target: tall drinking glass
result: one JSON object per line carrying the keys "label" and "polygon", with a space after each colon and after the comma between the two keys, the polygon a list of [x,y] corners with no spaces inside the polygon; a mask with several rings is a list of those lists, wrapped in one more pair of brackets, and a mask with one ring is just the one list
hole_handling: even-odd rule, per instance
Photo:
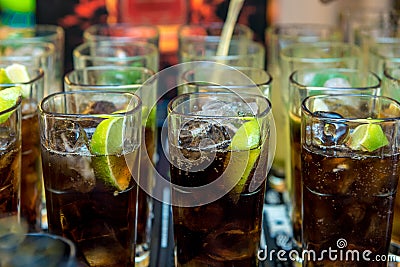
{"label": "tall drinking glass", "polygon": [[[44,203],[42,181],[42,173],[40,155],[39,124],[38,126],[38,111],[37,106],[43,97],[44,85],[44,73],[42,69],[26,67],[26,71],[27,77],[23,76],[13,75],[13,83],[1,83],[0,87],[4,88],[17,86],[22,89],[22,100],[21,104],[22,120],[21,128],[22,148],[21,181],[20,205],[22,217],[25,219],[29,226],[29,231],[40,231],[42,227],[42,211],[44,208]],[[6,69],[12,71],[16,65],[2,66]]]}
{"label": "tall drinking glass", "polygon": [[[384,75],[382,79],[382,95],[390,97],[400,102],[400,63],[396,66],[392,66],[384,68]],[[400,198],[397,197],[395,201],[394,208],[394,213],[392,235],[392,240],[390,249],[392,253],[396,255],[400,255]],[[400,190],[399,185],[397,190]]]}
{"label": "tall drinking glass", "polygon": [[[310,43],[324,41],[342,41],[343,37],[339,29],[333,26],[321,24],[287,23],[281,23],[269,27],[266,31],[267,62],[267,69],[273,78],[271,96],[272,108],[277,129],[278,134],[277,139],[277,146],[272,169],[273,174],[280,177],[284,177],[288,180],[290,175],[289,149],[288,124],[287,110],[282,100],[287,97],[288,90],[281,84],[282,72],[280,65],[280,51],[285,47],[294,43]],[[291,190],[289,181],[285,182],[289,192]]]}
{"label": "tall drinking glass", "polygon": [[301,173],[301,103],[308,96],[326,94],[363,94],[376,95],[380,92],[381,86],[381,80],[375,74],[353,69],[327,68],[329,69],[304,69],[295,71],[290,75],[289,94],[289,119],[290,141],[290,159],[291,167],[292,209],[293,230],[296,240],[301,245],[301,227],[302,221],[301,194],[302,190]]}
{"label": "tall drinking glass", "polygon": [[219,92],[210,93],[191,93],[178,96],[168,104],[168,139],[172,188],[173,216],[177,266],[258,266],[257,252],[259,248],[262,212],[265,188],[265,180],[272,157],[269,153],[271,148],[270,134],[273,129],[270,101],[260,95]]}
{"label": "tall drinking glass", "polygon": [[[187,45],[191,43],[202,42],[206,40],[213,40],[220,41],[224,23],[215,22],[214,23],[204,24],[189,24],[181,25],[178,30],[178,57],[181,58],[181,51],[185,51]],[[241,24],[236,24],[233,30],[232,35],[232,39],[254,40],[253,39],[254,32],[250,28],[245,25]],[[182,61],[182,59],[179,60]]]}
{"label": "tall drinking glass", "polygon": [[60,90],[56,83],[55,69],[56,59],[56,52],[54,44],[44,41],[16,38],[18,39],[8,39],[0,40],[0,61],[2,65],[10,65],[13,63],[17,63],[22,64],[28,67],[36,68],[40,68],[45,72],[44,83],[44,90],[43,94],[47,95],[51,92]]}
{"label": "tall drinking glass", "polygon": [[344,35],[344,40],[349,43],[360,45],[361,44],[360,37],[359,33],[360,29],[368,27],[378,27],[382,28],[392,24],[398,20],[399,16],[398,12],[392,9],[388,8],[362,7],[361,9],[358,5],[356,8],[346,6],[346,8],[341,9],[338,14],[338,22],[341,29]]}
{"label": "tall drinking glass", "polygon": [[217,62],[231,66],[236,66],[260,68],[263,69],[265,65],[265,48],[259,43],[245,39],[233,39],[230,44],[228,54],[224,56],[217,55],[218,48],[220,41],[215,39],[211,39],[209,40],[204,40],[197,42],[190,42],[179,50],[181,63],[193,61],[210,61]]}
{"label": "tall drinking glass", "polygon": [[400,62],[400,52],[399,48],[400,42],[400,32],[397,24],[391,24],[380,27],[379,26],[371,27],[362,27],[358,30],[360,38],[360,45],[362,49],[363,54],[365,63],[368,69],[369,70],[376,73],[379,77],[383,78],[383,73],[384,65],[385,61],[389,61]]}
{"label": "tall drinking glass", "polygon": [[89,266],[133,266],[135,259],[135,239],[137,195],[137,185],[140,159],[139,154],[141,139],[141,99],[132,93],[101,91],[77,91],[52,94],[42,100],[40,104],[40,131],[43,172],[49,228],[50,233],[63,236],[73,241],[77,248],[78,260]]}
{"label": "tall drinking glass", "polygon": [[11,216],[19,216],[20,212],[19,208],[20,200],[21,161],[21,104],[22,98],[17,95],[16,101],[8,102],[10,93],[8,89],[4,89],[0,91],[0,99],[2,103],[0,107],[0,191],[0,218]]}
{"label": "tall drinking glass", "polygon": [[[333,265],[348,266],[386,266],[392,228],[393,211],[400,168],[399,138],[400,104],[393,99],[380,96],[362,95],[320,95],[307,97],[302,103],[301,150],[302,155],[303,205],[303,249],[313,252],[305,257],[303,266],[329,266]],[[329,253],[322,252],[335,250],[336,259]]]}
{"label": "tall drinking glass", "polygon": [[132,66],[148,68],[155,72],[159,70],[159,53],[157,47],[152,44],[127,40],[106,40],[108,41],[87,42],[80,45],[74,49],[73,54],[74,68],[77,69],[93,66],[102,66],[106,65],[123,66]]}
{"label": "tall drinking glass", "polygon": [[48,93],[52,93],[58,91],[62,89],[62,79],[64,71],[64,62],[65,40],[65,33],[63,28],[59,26],[55,25],[41,24],[37,24],[33,27],[27,28],[18,28],[12,27],[0,26],[0,32],[4,33],[5,35],[4,39],[8,38],[13,39],[17,38],[22,39],[28,41],[39,41],[51,43],[54,45],[55,55],[55,69],[51,68],[50,70],[55,72],[54,76],[54,80],[51,89]]}
{"label": "tall drinking glass", "polygon": [[[289,75],[295,71],[310,68],[318,68],[322,69],[327,68],[346,68],[357,69],[361,63],[360,51],[358,47],[354,45],[341,42],[317,42],[312,44],[298,43],[287,46],[281,50],[281,69],[282,73],[281,80],[281,85],[283,96],[283,102],[287,113],[289,102]],[[298,216],[300,213],[300,206],[295,205],[296,188],[291,187],[299,182],[294,181],[295,177],[294,174],[289,171],[289,175],[287,177],[287,182],[290,186],[289,194],[291,199],[292,207],[291,214],[293,222],[293,234],[296,241],[301,245],[300,217]],[[289,145],[289,138],[290,134],[289,133],[286,141]],[[287,122],[287,129],[289,129],[289,123]],[[290,165],[290,157],[288,161]],[[290,155],[290,150],[287,154]]]}
{"label": "tall drinking glass", "polygon": [[210,70],[214,65],[216,63],[202,62],[198,64],[188,71],[184,72],[181,78],[182,85],[178,89],[178,94],[198,92],[223,91],[242,92],[258,94],[262,94],[269,99],[270,96],[270,89],[272,78],[270,74],[263,69],[248,67],[231,67],[222,65],[218,67],[218,75],[210,75]]}
{"label": "tall drinking glass", "polygon": [[382,79],[385,65],[396,64],[400,64],[400,37],[392,43],[383,43],[370,46],[368,53],[368,65],[370,70],[378,74]]}
{"label": "tall drinking glass", "polygon": [[385,65],[383,73],[382,82],[382,95],[390,97],[395,99],[400,102],[400,62],[398,63],[389,62],[389,63]]}
{"label": "tall drinking glass", "polygon": [[157,84],[150,78],[155,74],[151,70],[142,67],[106,66],[99,66],[73,70],[65,76],[65,91],[93,90],[109,90],[136,93],[142,100],[142,142],[143,140],[140,158],[140,169],[138,198],[136,250],[136,256],[135,260],[137,266],[148,266],[149,262],[152,219],[152,199],[151,194],[155,184],[154,175],[154,167],[156,163],[157,140],[156,109],[156,102]]}
{"label": "tall drinking glass", "polygon": [[83,35],[85,42],[96,42],[101,41],[120,40],[124,40],[140,42],[145,42],[150,43],[157,47],[159,46],[159,39],[160,35],[158,27],[154,25],[138,25],[127,23],[112,23],[110,24],[96,24],[91,26],[84,31]]}

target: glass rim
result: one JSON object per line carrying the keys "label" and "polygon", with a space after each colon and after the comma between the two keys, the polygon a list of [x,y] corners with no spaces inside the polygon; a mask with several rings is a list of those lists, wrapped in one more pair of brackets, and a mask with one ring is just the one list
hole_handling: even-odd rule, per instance
{"label": "glass rim", "polygon": [[[395,105],[399,111],[399,116],[379,118],[380,122],[387,122],[400,121],[400,102],[398,102],[394,99],[389,97],[378,95],[354,94],[337,94],[333,95],[324,94],[320,95],[314,95],[305,97],[301,104],[301,110],[302,114],[304,114],[308,117],[312,118],[316,118],[312,111],[309,109],[307,104],[311,101],[317,99],[326,99],[339,98],[337,97],[343,98],[347,98],[368,99],[383,100],[387,102]],[[366,123],[362,120],[366,121],[368,118],[345,117],[341,118],[335,118],[324,116],[318,116],[317,119],[324,120],[328,120],[332,122],[345,122]]]}
{"label": "glass rim", "polygon": [[[230,45],[233,46],[237,46],[241,44],[245,44],[250,47],[258,47],[256,48],[263,47],[263,45],[262,44],[253,40],[247,39],[243,38],[245,39],[232,39]],[[209,39],[207,40],[203,40],[205,41],[200,43],[192,42],[188,43],[187,45],[219,45],[220,41],[219,39]]]}
{"label": "glass rim", "polygon": [[75,74],[80,72],[84,73],[88,71],[106,71],[113,70],[111,71],[120,70],[126,70],[139,71],[143,74],[144,73],[150,77],[145,80],[151,79],[155,74],[155,72],[149,68],[145,67],[133,66],[121,66],[105,65],[101,66],[89,66],[82,68],[74,69],[64,75],[64,83],[70,87],[88,87],[102,89],[112,88],[125,89],[131,89],[135,88],[136,89],[144,83],[121,84],[116,84],[118,85],[113,84],[107,85],[109,84],[100,84],[100,85],[85,83],[79,83],[72,81],[71,76]]}
{"label": "glass rim", "polygon": [[44,38],[46,40],[55,40],[59,38],[59,37],[63,37],[65,34],[64,30],[61,26],[50,24],[36,24],[32,29],[35,33],[39,33],[43,31],[48,31],[48,34],[44,35],[29,37],[23,37],[27,39],[32,39],[32,40]]}
{"label": "glass rim", "polygon": [[[242,118],[246,117],[259,118],[265,117],[272,111],[271,104],[270,100],[266,97],[260,94],[241,93],[227,92],[195,92],[191,93],[187,93],[178,95],[169,101],[167,108],[168,116],[172,116],[172,115],[185,117],[192,118],[206,118],[213,119],[230,118],[234,119],[235,118]],[[195,100],[203,97],[230,96],[235,96],[238,98],[242,99],[245,97],[251,97],[264,100],[267,105],[265,109],[251,116],[227,116],[207,115],[185,114],[186,113],[177,112],[173,107],[174,104],[181,99],[187,98],[189,100],[191,96],[196,96]]]}
{"label": "glass rim", "polygon": [[[208,28],[215,26],[217,29],[219,28],[223,29],[222,28],[224,24],[223,22],[213,21],[209,22],[195,23],[188,23],[180,25],[179,24],[178,31],[179,33],[179,29],[183,29],[184,28],[193,26],[197,27]],[[251,28],[245,24],[238,22],[240,23],[235,24],[235,27],[246,29],[246,30],[249,29],[251,30]]]}
{"label": "glass rim", "polygon": [[[154,25],[148,24],[137,24],[126,22],[119,22],[115,23],[102,23],[96,24],[89,26],[83,33],[83,39],[92,42],[92,41],[107,40],[125,40],[146,39],[153,40],[158,42],[158,40],[160,37],[160,31],[158,27]],[[140,36],[136,37],[132,36],[114,36],[99,34],[98,31],[105,29],[148,29],[153,31],[153,35],[149,36]]]}
{"label": "glass rim", "polygon": [[367,24],[365,25],[361,25],[356,29],[362,34],[367,34],[371,35],[372,33],[374,34],[378,34],[378,36],[373,35],[369,37],[377,37],[386,36],[386,34],[388,31],[393,32],[394,29],[396,33],[400,33],[400,30],[397,25],[391,24],[375,25]]}
{"label": "glass rim", "polygon": [[[394,39],[388,40],[389,42],[379,42],[372,45],[368,47],[368,52],[374,56],[389,60],[390,61],[400,61],[400,38],[396,38],[398,39]],[[389,56],[383,52],[381,51],[384,50],[381,46],[385,46],[385,48],[390,50],[394,49],[398,50],[398,55],[393,56]],[[390,42],[392,41],[394,41],[395,42]]]}
{"label": "glass rim", "polygon": [[[281,49],[280,56],[287,61],[300,62],[313,62],[317,60],[321,62],[336,62],[351,58],[359,58],[361,55],[361,50],[357,45],[344,42],[337,41],[331,42],[321,41],[323,42],[305,43],[297,43],[291,44]],[[345,56],[324,58],[318,57],[308,57],[290,56],[290,52],[298,48],[305,49],[311,51],[315,49],[334,48],[334,49],[339,48],[345,49],[347,51],[351,52],[351,55]]]}
{"label": "glass rim", "polygon": [[16,111],[17,109],[21,109],[22,101],[22,96],[20,95],[17,99],[16,103],[14,104],[10,107],[4,110],[0,110],[0,116],[10,112]]}
{"label": "glass rim", "polygon": [[[298,34],[294,35],[292,34],[288,34],[287,31],[294,31],[297,33],[310,32],[315,33],[323,31],[333,32],[337,32],[340,33],[340,31],[339,27],[334,25],[321,23],[301,22],[302,23],[288,22],[280,22],[282,23],[277,23],[270,26],[266,29],[267,33],[269,33],[273,35],[282,36],[307,36],[310,34]],[[275,31],[284,31],[284,33],[278,33]],[[316,35],[311,35],[314,36]]]}
{"label": "glass rim", "polygon": [[[158,55],[158,48],[154,44],[145,42],[128,40],[119,40],[111,39],[109,40],[105,40],[93,42],[85,42],[77,46],[73,51],[73,56],[77,58],[88,59],[98,59],[103,61],[116,62],[126,61],[139,59],[144,58],[151,56]],[[94,44],[99,45],[100,48],[111,47],[125,45],[128,47],[141,48],[147,49],[150,51],[149,53],[121,58],[113,56],[104,56],[94,55],[82,53],[85,49],[89,49]]]}
{"label": "glass rim", "polygon": [[49,41],[40,40],[36,39],[21,39],[15,38],[17,39],[1,39],[0,42],[0,46],[5,45],[13,45],[13,46],[17,44],[26,46],[30,44],[33,45],[39,45],[40,48],[44,48],[46,50],[44,51],[38,55],[31,54],[29,55],[5,55],[0,56],[0,60],[4,61],[11,60],[9,61],[18,60],[23,60],[21,59],[29,60],[33,58],[49,57],[51,55],[56,53],[56,51],[55,44]]}
{"label": "glass rim", "polygon": [[[39,80],[43,78],[45,74],[43,69],[41,68],[26,66],[26,67],[28,70],[28,72],[33,72],[32,71],[36,74],[34,77],[30,77],[30,80],[26,82],[18,82],[4,83],[0,83],[0,84],[3,88],[5,86],[9,87],[23,85],[27,85],[32,84]],[[30,74],[32,73],[28,73]]]}
{"label": "glass rim", "polygon": [[[220,42],[220,40],[211,40],[211,39],[201,43],[191,42],[185,44],[185,48],[180,50],[181,55],[185,58],[186,57],[190,59],[190,61],[207,61],[211,58],[218,61],[219,60],[223,61],[226,60],[232,60],[244,58],[258,58],[261,56],[263,57],[265,53],[265,50],[264,46],[257,42],[251,40],[243,39],[232,39],[230,43],[230,47],[240,46],[241,44],[245,44],[247,49],[246,48],[246,53],[242,54],[234,54],[222,56],[218,56],[214,54],[212,55],[197,55],[188,51],[193,47],[196,48],[197,46],[212,45],[218,45]],[[249,50],[256,49],[258,50],[254,53],[248,53],[248,49]]]}
{"label": "glass rim", "polygon": [[[141,110],[142,102],[139,96],[131,92],[116,91],[104,90],[82,90],[78,91],[66,91],[53,93],[48,95],[41,100],[38,106],[40,116],[54,117],[65,118],[101,118],[100,115],[107,115],[107,118],[114,118],[123,117],[129,114],[129,115],[134,114]],[[130,111],[111,113],[93,114],[84,114],[80,113],[70,114],[50,111],[43,106],[52,99],[69,95],[90,95],[88,94],[105,95],[119,95],[117,96],[129,95],[131,99],[135,99],[136,105]]]}
{"label": "glass rim", "polygon": [[[392,81],[400,82],[400,63],[400,58],[399,60],[395,62],[395,63],[399,63],[399,65],[397,66],[388,66],[384,65],[384,68],[383,73],[384,77]],[[391,71],[395,71],[398,70],[399,72],[399,73],[398,77],[393,76],[393,72]],[[392,60],[391,63],[394,63]]]}
{"label": "glass rim", "polygon": [[355,11],[355,14],[366,14],[368,15],[372,13],[373,14],[389,14],[389,15],[393,14],[397,14],[397,11],[393,9],[388,9],[384,7],[379,8],[379,7],[370,6],[366,6],[362,7],[356,6],[357,9],[352,9],[355,8],[351,6],[349,7],[345,6],[347,7],[342,7],[339,9],[339,13],[341,14],[345,14],[352,15]]}
{"label": "glass rim", "polygon": [[[22,29],[34,32],[35,33],[41,33],[45,32],[49,34],[42,35],[28,36],[24,36],[19,39],[32,40],[42,40],[44,39],[45,41],[52,40],[56,40],[60,37],[63,37],[65,34],[64,29],[60,26],[52,24],[36,24],[31,28],[16,27],[14,28],[19,30]],[[16,39],[11,39],[14,40]]]}
{"label": "glass rim", "polygon": [[[348,68],[326,68],[322,69],[312,68],[308,68],[306,69],[299,69],[292,72],[289,77],[289,83],[294,85],[298,88],[304,90],[319,90],[323,89],[332,90],[364,90],[379,89],[381,86],[381,79],[378,75],[371,71],[364,71],[360,69]],[[323,72],[328,72],[332,70],[337,73],[356,73],[361,75],[366,74],[370,77],[372,77],[377,83],[377,84],[366,86],[337,87],[313,86],[298,82],[294,77],[299,73],[316,72],[316,73]]]}
{"label": "glass rim", "polygon": [[[213,29],[221,29],[222,31],[224,23],[222,22],[206,22],[204,23],[189,23],[183,24],[179,26],[177,31],[178,33],[178,37],[181,41],[184,40],[195,40],[202,39],[219,40],[221,36],[222,35],[207,35],[209,34],[201,35],[182,35],[184,30],[188,30],[192,28]],[[248,37],[249,39],[253,37],[254,34],[251,28],[244,24],[238,23],[235,26],[234,30],[244,31],[243,32],[243,37]]]}
{"label": "glass rim", "polygon": [[[252,81],[252,83],[239,85],[219,84],[212,84],[212,83],[204,85],[206,87],[211,88],[224,86],[222,87],[227,88],[231,88],[236,89],[234,88],[253,87],[260,87],[264,86],[271,85],[273,78],[267,70],[260,68],[252,67],[237,66],[233,67],[227,68],[227,71],[237,71],[241,72],[244,76],[248,77],[249,81]],[[244,70],[257,71],[259,71],[265,74],[265,78],[266,78],[264,82],[256,83],[251,77],[244,73],[243,72]],[[190,69],[184,72],[181,77],[186,84],[195,86],[202,87],[201,83],[203,82],[201,81],[188,81],[187,76],[196,72],[196,70]],[[209,71],[209,67],[204,67],[204,69]]]}

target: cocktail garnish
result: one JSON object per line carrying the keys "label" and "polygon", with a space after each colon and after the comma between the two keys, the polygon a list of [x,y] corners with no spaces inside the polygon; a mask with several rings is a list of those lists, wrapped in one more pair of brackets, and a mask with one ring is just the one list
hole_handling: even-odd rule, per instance
{"label": "cocktail garnish", "polygon": [[374,124],[372,119],[370,123],[358,125],[350,135],[348,142],[349,147],[355,150],[362,150],[372,152],[382,147],[387,145],[389,143],[387,138],[380,125],[378,124]]}
{"label": "cocktail garnish", "polygon": [[[21,97],[21,88],[19,87],[9,87],[0,91],[0,111],[2,111],[10,108],[14,106],[17,102],[19,97]],[[12,112],[13,111],[11,111],[1,115],[0,116],[0,124],[6,122],[9,117],[11,116]]]}
{"label": "cocktail garnish", "polygon": [[[11,83],[26,83],[30,81],[30,80],[29,74],[25,65],[15,63],[10,65],[5,68],[5,72],[8,78]],[[22,91],[22,97],[25,98],[29,98],[30,92],[30,86],[28,85],[21,85]]]}
{"label": "cocktail garnish", "polygon": [[0,68],[0,84],[8,84],[12,83],[12,82],[8,76],[6,70],[4,68]]}
{"label": "cocktail garnish", "polygon": [[231,149],[234,150],[250,150],[259,146],[260,144],[260,133],[259,124],[257,120],[255,119],[251,119],[240,126],[233,137],[231,143]]}
{"label": "cocktail garnish", "polygon": [[247,179],[257,160],[260,154],[260,149],[256,149],[260,146],[261,137],[260,136],[260,130],[258,121],[254,117],[248,121],[241,125],[233,137],[231,142],[230,149],[234,151],[249,151],[247,159],[243,159],[248,162],[244,171],[240,170],[236,173],[242,173],[242,175],[234,190],[238,193],[242,192],[246,184]]}
{"label": "cocktail garnish", "polygon": [[96,177],[100,177],[106,184],[118,189],[120,192],[128,188],[131,178],[131,174],[126,166],[125,160],[122,155],[123,137],[123,118],[109,118],[102,121],[96,128],[91,140],[90,146],[92,153],[99,156],[93,158],[92,162]]}

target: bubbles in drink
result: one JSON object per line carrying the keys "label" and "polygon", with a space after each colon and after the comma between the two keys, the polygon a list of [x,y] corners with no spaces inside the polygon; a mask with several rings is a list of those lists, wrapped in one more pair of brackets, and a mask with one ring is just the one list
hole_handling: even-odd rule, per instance
{"label": "bubbles in drink", "polygon": [[21,150],[17,143],[16,136],[10,136],[10,133],[4,129],[5,128],[0,127],[0,217],[12,215],[17,213],[18,206],[18,202],[20,162],[20,156]]}
{"label": "bubbles in drink", "polygon": [[99,235],[94,233],[92,236],[98,236],[98,238],[91,239],[85,240],[80,241],[79,246],[84,255],[86,260],[89,264],[89,266],[124,266],[126,261],[125,257],[121,256],[126,254],[125,248],[121,246],[120,242],[113,236],[108,234],[106,235]]}
{"label": "bubbles in drink", "polygon": [[[257,236],[260,232],[257,230],[253,230],[249,227],[245,227],[242,225],[236,225],[234,221],[218,229],[207,236],[204,243],[204,248],[207,252],[207,255],[212,259],[219,261],[238,261],[246,259],[252,257],[251,253],[257,249]],[[244,229],[248,229],[248,231],[244,231]],[[237,222],[240,223],[239,219]]]}
{"label": "bubbles in drink", "polygon": [[195,119],[188,121],[181,126],[179,134],[179,145],[187,149],[197,149],[201,148],[206,150],[214,148],[224,148],[228,146],[230,142],[230,137],[232,133],[229,133],[227,128],[217,122],[212,120],[208,121]]}
{"label": "bubbles in drink", "polygon": [[89,141],[86,133],[84,128],[78,123],[73,121],[67,120],[56,120],[53,126],[54,131],[51,132],[49,138],[51,140],[50,144],[53,146],[50,148],[56,151],[62,151],[70,153],[81,153],[88,154],[89,148]]}
{"label": "bubbles in drink", "polygon": [[[188,219],[181,224],[186,227],[192,231],[199,232],[207,232],[207,230],[217,227],[224,220],[223,215],[223,207],[215,205],[205,205],[203,206],[195,207],[196,213],[192,210],[188,208],[182,208],[180,212],[182,217],[186,217]],[[207,214],[213,220],[205,220],[202,218],[202,214]]]}
{"label": "bubbles in drink", "polygon": [[[326,123],[321,123],[315,126],[313,136],[319,140],[318,144],[319,143],[324,146],[340,145],[345,141],[347,137],[349,132],[349,128],[345,123],[333,122],[328,122]],[[340,114],[333,112],[319,111],[314,112],[314,116],[335,119],[339,119],[344,118]]]}
{"label": "bubbles in drink", "polygon": [[[112,152],[106,151],[94,152],[93,143],[93,137],[99,124],[109,118],[105,116],[80,116],[79,120],[62,120],[54,121],[50,119],[46,121],[52,123],[49,133],[49,141],[42,143],[42,157],[46,196],[46,202],[49,220],[49,230],[55,234],[66,236],[75,243],[79,252],[78,259],[89,266],[124,266],[133,264],[134,247],[132,241],[135,224],[137,191],[135,181],[126,164],[125,157],[130,158],[132,164],[138,164],[138,155],[137,146],[125,146],[123,152]],[[117,101],[113,103],[106,101],[93,101],[87,106],[79,105],[79,114],[110,114],[121,109],[122,103]],[[115,136],[96,136],[103,140],[111,139]]]}
{"label": "bubbles in drink", "polygon": [[107,101],[95,101],[90,103],[89,103],[86,108],[82,113],[85,114],[110,114],[116,111],[117,111],[117,109],[114,103]]}

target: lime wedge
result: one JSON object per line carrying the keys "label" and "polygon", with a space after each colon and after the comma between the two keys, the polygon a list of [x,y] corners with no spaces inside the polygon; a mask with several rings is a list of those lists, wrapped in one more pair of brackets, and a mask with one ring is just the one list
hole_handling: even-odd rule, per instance
{"label": "lime wedge", "polygon": [[149,107],[144,105],[142,107],[142,125],[145,126],[150,127],[154,127],[156,120],[156,111],[157,111],[156,107],[154,107],[150,110],[150,114],[149,111]]}
{"label": "lime wedge", "polygon": [[241,193],[243,190],[246,184],[248,177],[256,162],[259,157],[260,153],[260,149],[253,149],[249,151],[249,152],[246,166],[241,178],[237,184],[235,188],[235,191],[239,193]]}
{"label": "lime wedge", "polygon": [[12,82],[8,76],[5,69],[3,68],[1,68],[0,71],[0,84],[8,84],[12,83]]}
{"label": "lime wedge", "polygon": [[[5,70],[7,76],[12,83],[26,83],[30,81],[29,73],[25,65],[15,63],[11,65],[6,67]],[[21,86],[22,90],[22,97],[24,98],[28,98],[30,94],[30,86],[28,85],[23,85]]]}
{"label": "lime wedge", "polygon": [[[0,112],[8,109],[14,106],[17,102],[19,97],[21,97],[21,89],[18,87],[10,87],[0,91]],[[4,114],[0,115],[0,124],[6,122],[9,117],[11,116],[12,112],[13,111],[11,111]]]}
{"label": "lime wedge", "polygon": [[233,137],[231,143],[231,149],[234,150],[249,150],[259,146],[260,140],[260,132],[259,125],[256,119],[253,119],[248,121],[241,125]]}
{"label": "lime wedge", "polygon": [[[243,162],[247,162],[246,166],[244,170],[237,170],[236,174],[237,173],[241,173],[242,175],[240,179],[236,185],[234,189],[235,193],[240,194],[243,190],[246,184],[248,177],[256,162],[260,154],[260,149],[258,148],[260,145],[260,130],[259,125],[257,120],[253,118],[241,125],[233,137],[231,142],[230,149],[238,156],[244,156],[247,158],[243,158]],[[242,151],[240,152],[234,152],[236,151]],[[249,153],[245,153],[246,150]]]}
{"label": "lime wedge", "polygon": [[96,177],[102,179],[106,185],[110,186],[120,191],[126,190],[130,184],[131,174],[126,165],[125,158],[122,154],[123,135],[123,118],[109,118],[102,121],[96,128],[91,140],[90,146],[92,153],[96,155],[92,161],[93,166]]}
{"label": "lime wedge", "polygon": [[349,147],[355,150],[362,150],[372,152],[388,144],[389,142],[380,125],[372,123],[362,124],[356,127],[352,133],[350,134],[350,138],[348,142]]}

